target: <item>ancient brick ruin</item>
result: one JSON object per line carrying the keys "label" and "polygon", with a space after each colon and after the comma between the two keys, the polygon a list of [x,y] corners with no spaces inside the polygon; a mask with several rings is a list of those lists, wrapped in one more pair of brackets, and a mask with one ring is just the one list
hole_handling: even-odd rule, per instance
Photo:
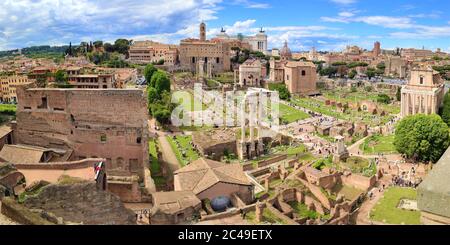
{"label": "ancient brick ruin", "polygon": [[149,174],[145,167],[148,160],[148,115],[146,94],[141,90],[95,89],[43,89],[28,87],[20,87],[18,91],[17,123],[14,127],[15,144],[38,146],[53,149],[62,149],[67,151],[64,161],[75,161],[90,158],[105,158],[108,180],[108,189],[117,194],[125,201],[140,201],[139,182],[152,191],[154,187],[150,177],[146,178]]}

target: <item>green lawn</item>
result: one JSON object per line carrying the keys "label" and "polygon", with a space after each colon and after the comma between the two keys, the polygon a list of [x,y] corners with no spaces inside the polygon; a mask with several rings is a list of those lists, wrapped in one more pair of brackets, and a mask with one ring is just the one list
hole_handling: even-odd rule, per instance
{"label": "green lawn", "polygon": [[10,104],[0,104],[0,124],[2,124],[12,120],[14,120],[16,113],[16,105]]}
{"label": "green lawn", "polygon": [[348,158],[346,162],[341,162],[341,165],[346,168],[350,170],[352,171],[350,172],[357,174],[361,174],[367,177],[370,177],[376,174],[376,164],[372,162],[372,163],[367,159],[361,157],[353,156]]}
{"label": "green lawn", "polygon": [[0,113],[5,114],[9,114],[14,115],[16,111],[16,105],[12,104],[0,104]]}
{"label": "green lawn", "polygon": [[[171,137],[167,135],[167,139],[171,146],[181,166],[181,167],[185,166],[190,162],[197,160],[199,157],[198,153],[194,150],[190,143],[192,142],[192,136],[176,136],[175,140]],[[175,141],[179,142],[180,147],[179,149]],[[183,152],[185,152],[185,156],[183,156]]]}
{"label": "green lawn", "polygon": [[[201,101],[196,98],[195,98],[193,94],[189,92],[189,96],[185,98],[183,97],[183,101],[181,102],[180,103],[185,111],[190,111],[192,112],[197,111],[201,111],[207,109],[207,106],[201,102]],[[201,104],[201,108],[200,106]],[[184,101],[185,100],[187,101]]]}
{"label": "green lawn", "polygon": [[152,175],[154,175],[160,173],[161,169],[160,170],[160,165],[158,161],[157,148],[156,144],[157,144],[155,140],[150,140],[149,143],[150,164],[150,168]]}
{"label": "green lawn", "polygon": [[281,121],[287,123],[287,124],[298,121],[298,120],[302,120],[306,119],[310,117],[310,115],[302,111],[296,109],[290,106],[280,103],[279,106],[279,113]]}
{"label": "green lawn", "polygon": [[289,147],[285,152],[284,150],[284,154],[291,155],[295,155],[307,152],[306,146],[302,144],[301,145],[294,147]]}
{"label": "green lawn", "polygon": [[360,150],[362,150],[364,154],[370,155],[374,154],[383,153],[388,154],[393,153],[397,153],[397,152],[393,143],[394,141],[395,136],[393,135],[386,136],[378,135],[374,135],[369,137],[360,145]]}
{"label": "green lawn", "polygon": [[336,107],[328,106],[322,101],[312,98],[304,98],[296,97],[290,100],[292,102],[299,106],[310,110],[316,112],[339,119],[353,122],[360,121],[368,124],[373,126],[387,123],[387,122],[394,117],[389,115],[385,116],[381,116],[373,115],[367,112],[349,109],[348,113],[343,113],[338,111]]}
{"label": "green lawn", "polygon": [[370,213],[370,217],[372,220],[389,224],[400,224],[413,225],[420,224],[420,212],[416,211],[404,210],[397,207],[401,199],[416,200],[416,190],[411,188],[392,187],[385,191],[383,198],[373,207]]}

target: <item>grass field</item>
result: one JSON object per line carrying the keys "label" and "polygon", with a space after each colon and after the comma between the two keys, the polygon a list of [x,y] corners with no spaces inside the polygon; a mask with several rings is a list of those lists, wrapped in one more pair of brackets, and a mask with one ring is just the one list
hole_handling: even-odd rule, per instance
{"label": "grass field", "polygon": [[149,143],[150,164],[150,168],[152,175],[159,173],[161,171],[159,162],[158,161],[157,148],[155,140],[150,140]]}
{"label": "grass field", "polygon": [[367,112],[360,111],[356,110],[351,110],[347,113],[343,113],[337,110],[336,107],[328,106],[322,101],[312,98],[304,98],[296,97],[290,100],[292,102],[299,106],[321,114],[333,117],[339,119],[353,122],[360,121],[373,126],[386,123],[394,117],[390,115],[382,116],[373,115]]}
{"label": "grass field", "polygon": [[400,224],[413,225],[420,224],[420,212],[418,211],[404,210],[397,207],[401,199],[416,200],[416,196],[417,194],[415,189],[409,188],[393,187],[386,190],[383,197],[374,207],[370,213],[370,217],[372,220],[389,224]]}
{"label": "grass field", "polygon": [[280,103],[279,105],[279,109],[280,117],[281,121],[287,123],[287,124],[298,121],[298,120],[302,120],[306,119],[310,117],[309,114],[306,113],[302,111],[296,109],[290,106]]}
{"label": "grass field", "polygon": [[0,113],[3,113],[16,112],[16,105],[12,104],[0,104]]}
{"label": "grass field", "polygon": [[[171,146],[181,166],[182,167],[186,166],[189,162],[197,160],[199,156],[195,150],[193,148],[190,143],[192,142],[192,136],[176,136],[176,137],[175,141],[172,137],[168,136],[167,135],[167,139]],[[178,142],[180,147],[177,146],[176,142]],[[183,157],[183,152],[185,152],[185,154]]]}
{"label": "grass field", "polygon": [[395,136],[393,135],[386,136],[378,135],[374,135],[369,137],[360,145],[360,150],[362,150],[364,154],[369,155],[381,153],[388,154],[393,153],[397,153],[397,152],[393,143],[394,141]]}
{"label": "grass field", "polygon": [[2,124],[14,119],[16,114],[16,105],[10,104],[0,104],[0,124]]}
{"label": "grass field", "polygon": [[352,156],[348,158],[346,162],[342,162],[341,165],[346,168],[350,169],[352,173],[359,174],[361,174],[367,177],[370,177],[376,174],[376,164],[372,163],[367,159],[360,157],[354,156]]}

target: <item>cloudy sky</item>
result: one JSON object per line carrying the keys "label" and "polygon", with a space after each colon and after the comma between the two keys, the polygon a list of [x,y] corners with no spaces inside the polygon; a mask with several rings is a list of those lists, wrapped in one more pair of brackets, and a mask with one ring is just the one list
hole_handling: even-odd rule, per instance
{"label": "cloudy sky", "polygon": [[11,49],[43,44],[58,45],[94,40],[112,41],[120,37],[136,40],[150,39],[168,43],[178,43],[180,39],[198,35],[198,25],[201,20],[206,21],[208,28],[208,37],[214,37],[223,26],[229,34],[253,34],[263,27],[269,36],[269,48],[282,46],[284,39],[288,41],[293,50],[307,50],[314,46],[320,50],[339,50],[349,44],[356,44],[368,49],[372,48],[373,42],[379,40],[383,48],[410,47],[434,49],[439,48],[450,52],[450,14],[450,1],[445,0],[226,0],[42,0],[0,0],[0,50]]}

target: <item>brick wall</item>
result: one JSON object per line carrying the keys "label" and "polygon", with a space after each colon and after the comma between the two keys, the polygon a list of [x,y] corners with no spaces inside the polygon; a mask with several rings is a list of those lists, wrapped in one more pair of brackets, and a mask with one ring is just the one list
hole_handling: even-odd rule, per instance
{"label": "brick wall", "polygon": [[144,167],[148,161],[148,134],[147,125],[148,115],[146,94],[143,90],[109,89],[105,90],[83,89],[39,89],[22,86],[17,90],[18,96],[16,143],[41,146],[51,148],[74,149],[71,160],[78,160],[86,158],[105,158],[108,170],[120,169],[144,178]]}

